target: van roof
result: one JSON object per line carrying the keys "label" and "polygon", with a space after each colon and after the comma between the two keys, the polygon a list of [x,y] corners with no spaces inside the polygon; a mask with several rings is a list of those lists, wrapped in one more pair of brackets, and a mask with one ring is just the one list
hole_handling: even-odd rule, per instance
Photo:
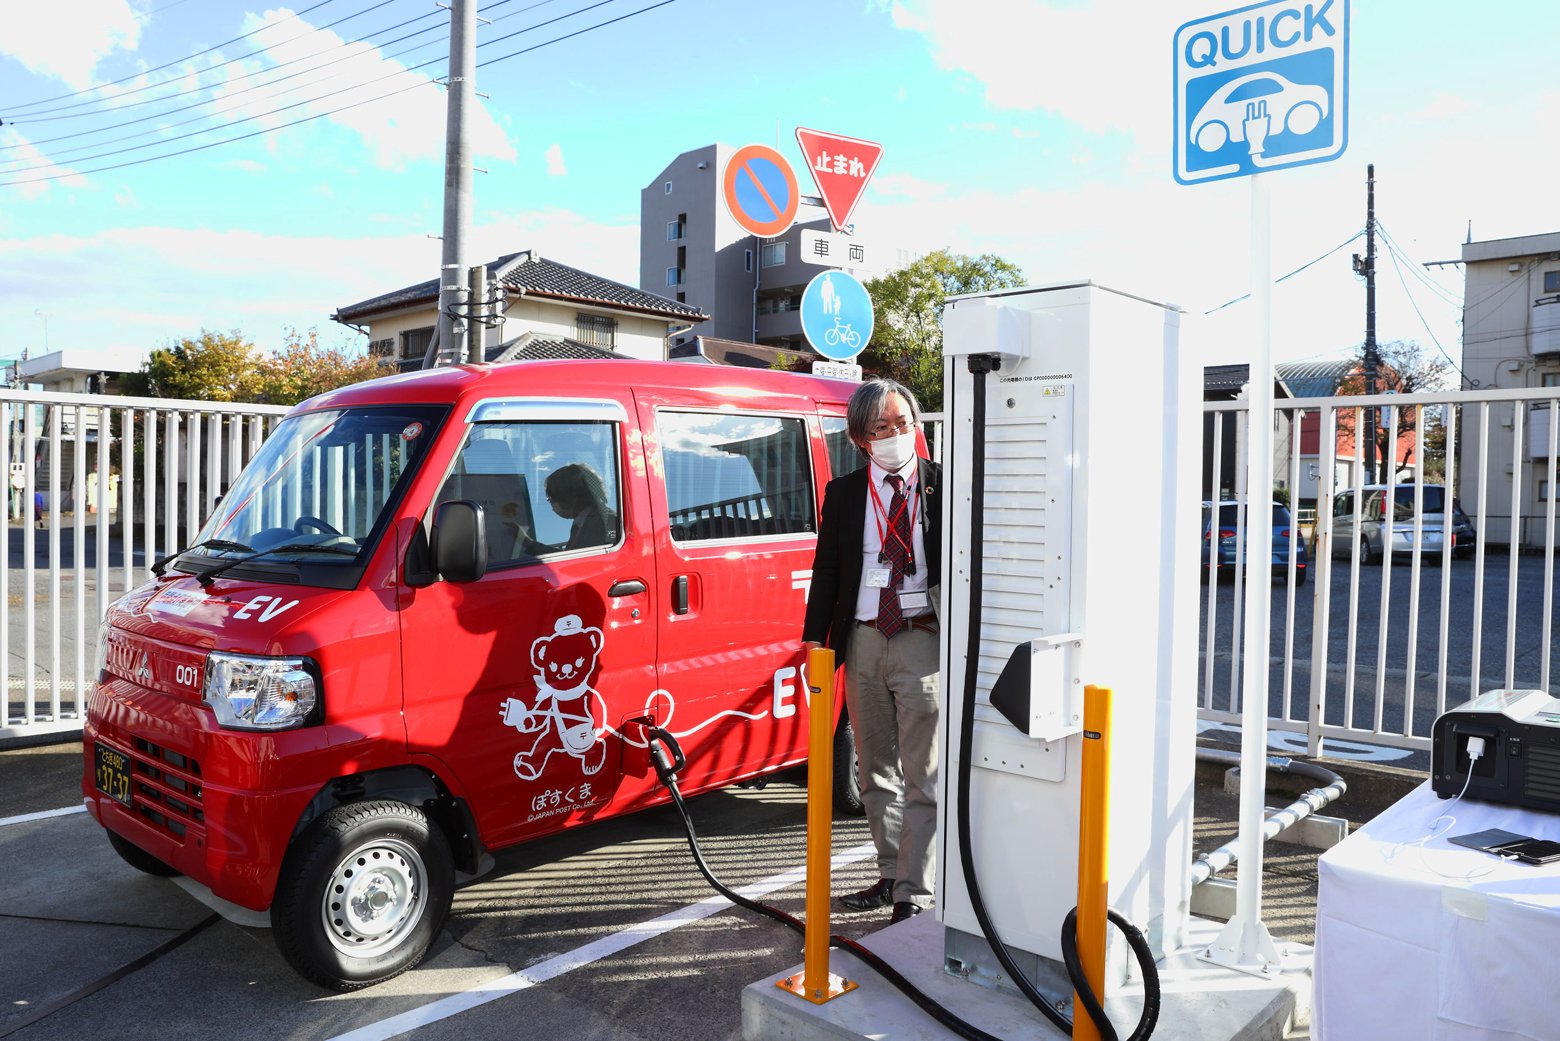
{"label": "van roof", "polygon": [[472,398],[503,397],[580,397],[638,387],[662,389],[695,388],[708,391],[728,389],[734,398],[774,395],[787,396],[799,395],[832,401],[846,401],[858,385],[851,381],[771,370],[696,364],[676,361],[601,360],[558,360],[484,364],[464,364],[392,375],[358,383],[308,399],[297,407],[302,411],[376,404],[453,403]]}

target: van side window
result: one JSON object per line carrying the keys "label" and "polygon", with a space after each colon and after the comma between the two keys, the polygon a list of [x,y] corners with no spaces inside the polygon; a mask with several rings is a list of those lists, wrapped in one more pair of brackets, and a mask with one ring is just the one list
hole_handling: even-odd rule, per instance
{"label": "van side window", "polygon": [[1334,508],[1333,512],[1334,516],[1341,516],[1352,515],[1353,511],[1353,494],[1349,492],[1338,494],[1334,499]]}
{"label": "van side window", "polygon": [[657,420],[666,481],[670,529],[673,539],[680,542],[804,533],[815,531],[816,508],[809,459],[809,439],[803,419],[768,415],[661,412]]}
{"label": "van side window", "polygon": [[436,501],[471,500],[483,507],[490,569],[534,560],[545,555],[617,545],[622,536],[617,423],[529,421],[480,423],[472,428]]}
{"label": "van side window", "polygon": [[847,420],[843,417],[826,416],[821,419],[829,459],[832,477],[839,477],[859,469],[867,463],[866,458],[849,438],[847,432]]}

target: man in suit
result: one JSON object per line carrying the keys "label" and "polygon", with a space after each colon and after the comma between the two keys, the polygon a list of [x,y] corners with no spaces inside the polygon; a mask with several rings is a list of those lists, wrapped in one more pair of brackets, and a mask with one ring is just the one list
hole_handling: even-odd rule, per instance
{"label": "man in suit", "polygon": [[847,435],[870,460],[868,466],[832,480],[826,489],[802,638],[804,651],[827,644],[846,669],[846,706],[854,729],[862,797],[877,854],[880,879],[866,890],[840,898],[846,908],[857,912],[892,905],[891,922],[904,920],[933,904],[937,763],[936,736],[940,706],[938,622],[934,608],[941,578],[941,467],[915,455],[919,408],[911,392],[890,379],[870,379],[853,394],[847,408]]}

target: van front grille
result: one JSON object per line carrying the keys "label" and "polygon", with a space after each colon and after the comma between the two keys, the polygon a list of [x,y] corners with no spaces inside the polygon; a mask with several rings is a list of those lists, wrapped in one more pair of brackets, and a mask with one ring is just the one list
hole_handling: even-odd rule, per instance
{"label": "van front grille", "polygon": [[201,769],[197,761],[137,737],[134,741],[131,788],[134,811],[163,830],[183,840],[190,825],[203,826]]}

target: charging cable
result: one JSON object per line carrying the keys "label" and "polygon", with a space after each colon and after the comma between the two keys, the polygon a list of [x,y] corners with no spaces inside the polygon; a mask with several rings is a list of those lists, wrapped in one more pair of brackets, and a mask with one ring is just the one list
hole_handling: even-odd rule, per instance
{"label": "charging cable", "polygon": [[[1436,868],[1425,855],[1425,843],[1443,838],[1456,826],[1456,818],[1446,811],[1427,824],[1427,835],[1412,843],[1400,843],[1385,854],[1385,859],[1390,862],[1397,850],[1405,845],[1417,849],[1421,862],[1426,869],[1443,878],[1466,882],[1480,878],[1494,871],[1494,864],[1476,872],[1448,873]],[[1470,785],[1476,762],[1485,755],[1487,746],[1485,737],[1469,734],[1465,748],[1469,764],[1464,784],[1458,794],[1447,807],[1448,812],[1465,795]],[[1446,826],[1437,832],[1437,827],[1444,821]]]}

